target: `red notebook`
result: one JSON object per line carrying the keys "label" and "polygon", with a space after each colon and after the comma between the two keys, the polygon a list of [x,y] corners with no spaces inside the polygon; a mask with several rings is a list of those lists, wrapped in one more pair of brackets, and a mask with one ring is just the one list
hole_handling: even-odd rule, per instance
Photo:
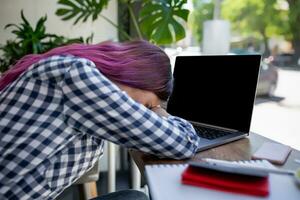
{"label": "red notebook", "polygon": [[253,195],[258,196],[267,196],[269,193],[269,188],[268,177],[259,177],[244,175],[227,173],[206,169],[189,166],[182,174],[182,183],[195,186],[204,187],[211,189],[215,189],[223,191]]}

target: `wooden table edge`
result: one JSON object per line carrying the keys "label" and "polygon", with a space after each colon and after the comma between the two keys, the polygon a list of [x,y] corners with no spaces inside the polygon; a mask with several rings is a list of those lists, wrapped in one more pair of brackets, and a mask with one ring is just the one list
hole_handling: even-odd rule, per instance
{"label": "wooden table edge", "polygon": [[[145,165],[158,164],[178,164],[187,162],[190,160],[195,160],[203,158],[211,158],[227,160],[250,160],[253,153],[265,142],[275,142],[275,141],[255,133],[251,132],[247,137],[216,147],[203,151],[197,153],[193,158],[189,159],[181,160],[177,160],[165,158],[162,159],[152,155],[141,152],[136,150],[130,149],[129,152],[134,161],[137,165],[143,177],[144,174]],[[300,158],[300,151],[293,148],[287,160],[283,166],[276,165],[277,167],[291,170],[295,170],[300,167],[300,165],[293,160]]]}

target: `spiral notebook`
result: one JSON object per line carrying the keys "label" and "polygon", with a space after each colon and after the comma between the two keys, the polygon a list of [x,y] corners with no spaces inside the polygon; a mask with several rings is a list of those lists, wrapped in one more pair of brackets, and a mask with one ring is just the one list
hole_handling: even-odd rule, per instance
{"label": "spiral notebook", "polygon": [[182,184],[182,176],[183,172],[187,169],[188,165],[186,164],[179,165],[175,164],[169,164],[165,165],[145,165],[145,172],[150,193],[152,200],[197,200],[201,199],[218,200],[220,199],[225,200],[235,200],[270,199],[279,199],[300,200],[300,191],[294,181],[292,176],[284,174],[279,174],[271,173],[268,178],[269,180],[269,195],[266,197],[249,196],[249,195],[235,193],[212,189],[209,189],[205,187],[199,187]]}
{"label": "spiral notebook", "polygon": [[293,175],[295,171],[280,169],[277,168],[267,160],[253,160],[233,161],[229,161],[221,160],[206,158],[207,159],[203,159],[200,161],[191,161],[189,164],[190,166],[202,168],[209,169],[221,172],[234,174],[245,175],[260,177],[265,177],[269,175],[269,173],[291,174]]}

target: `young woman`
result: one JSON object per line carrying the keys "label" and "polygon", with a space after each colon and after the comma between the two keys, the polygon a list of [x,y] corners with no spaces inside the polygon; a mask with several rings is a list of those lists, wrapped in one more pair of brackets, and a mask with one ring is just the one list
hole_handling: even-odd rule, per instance
{"label": "young woman", "polygon": [[[56,48],[46,53],[38,55],[28,55],[19,60],[0,80],[0,199],[53,199],[91,168],[99,159],[102,154],[103,142],[107,140],[128,148],[132,148],[159,156],[180,159],[191,157],[195,154],[199,145],[199,139],[191,125],[186,121],[177,117],[168,115],[159,105],[162,100],[167,100],[172,90],[172,79],[170,62],[168,57],[160,48],[145,41],[134,41],[126,43],[119,43],[107,42],[94,45],[76,44]],[[124,199],[128,199],[131,194],[127,192],[121,195]],[[140,195],[135,199],[143,199]],[[114,194],[108,198],[113,199]]]}

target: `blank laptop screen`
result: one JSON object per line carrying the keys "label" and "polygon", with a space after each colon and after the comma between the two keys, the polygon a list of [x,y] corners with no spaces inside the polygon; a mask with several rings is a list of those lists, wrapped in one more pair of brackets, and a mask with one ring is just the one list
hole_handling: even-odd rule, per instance
{"label": "blank laptop screen", "polygon": [[174,86],[172,94],[169,100],[167,109],[170,114],[184,118],[188,120],[237,130],[248,133],[250,128],[251,119],[255,97],[257,83],[261,57],[260,55],[226,55],[222,56],[177,56],[174,71]]}

